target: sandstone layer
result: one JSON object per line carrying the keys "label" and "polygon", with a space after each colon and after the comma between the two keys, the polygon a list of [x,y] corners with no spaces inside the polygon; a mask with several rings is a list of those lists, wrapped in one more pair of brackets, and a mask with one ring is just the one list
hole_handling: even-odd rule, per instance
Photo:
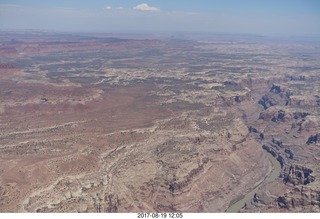
{"label": "sandstone layer", "polygon": [[[44,33],[26,36],[1,32],[0,40],[0,212],[223,212],[247,194],[254,192],[236,212],[320,212],[319,165],[320,126],[319,61],[320,54],[313,43],[272,41],[254,38],[249,42],[239,36],[239,40],[213,39],[201,43],[187,39],[173,39],[151,40],[115,38],[106,35],[76,36],[71,40],[58,35]],[[271,181],[266,180],[273,173],[274,165],[268,156],[268,152],[281,164],[279,176]],[[313,58],[301,59],[305,53]],[[312,66],[311,70],[305,70],[304,66]]]}

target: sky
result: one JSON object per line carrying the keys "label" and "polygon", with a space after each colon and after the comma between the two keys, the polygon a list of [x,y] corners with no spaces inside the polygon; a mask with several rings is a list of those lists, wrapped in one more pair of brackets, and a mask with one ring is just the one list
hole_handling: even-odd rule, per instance
{"label": "sky", "polygon": [[197,32],[220,33],[242,33],[266,35],[320,35],[320,0],[85,0],[56,0],[52,1],[40,0],[0,0],[0,30],[29,29],[80,32],[123,32],[127,33],[148,32]]}

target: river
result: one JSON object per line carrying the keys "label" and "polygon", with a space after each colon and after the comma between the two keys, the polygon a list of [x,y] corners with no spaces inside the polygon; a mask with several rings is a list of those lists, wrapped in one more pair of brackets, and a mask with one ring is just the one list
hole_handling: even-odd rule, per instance
{"label": "river", "polygon": [[255,193],[256,193],[260,186],[275,180],[275,179],[279,177],[281,170],[281,166],[279,162],[269,153],[265,151],[265,152],[273,166],[272,170],[263,180],[259,182],[254,186],[250,192],[245,195],[238,196],[237,198],[232,201],[230,205],[226,211],[228,213],[234,213],[239,211],[246,203],[251,201]]}

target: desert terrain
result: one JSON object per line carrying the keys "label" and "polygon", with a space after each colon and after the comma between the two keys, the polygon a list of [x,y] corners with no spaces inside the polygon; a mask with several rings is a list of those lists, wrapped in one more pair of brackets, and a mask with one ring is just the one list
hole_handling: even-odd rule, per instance
{"label": "desert terrain", "polygon": [[279,39],[256,36],[237,36],[220,34],[199,38],[191,37],[167,37],[101,34],[79,34],[39,32],[8,32],[0,32],[0,212],[320,212],[320,42],[313,40]]}

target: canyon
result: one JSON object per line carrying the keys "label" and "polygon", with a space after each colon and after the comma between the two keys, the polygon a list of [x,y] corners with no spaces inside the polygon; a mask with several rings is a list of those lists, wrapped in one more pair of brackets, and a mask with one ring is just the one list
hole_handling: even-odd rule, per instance
{"label": "canyon", "polygon": [[0,212],[7,212],[320,212],[320,61],[319,42],[272,39],[256,36],[244,36],[215,35],[198,40],[188,37],[160,37],[102,34],[80,34],[0,32]]}

